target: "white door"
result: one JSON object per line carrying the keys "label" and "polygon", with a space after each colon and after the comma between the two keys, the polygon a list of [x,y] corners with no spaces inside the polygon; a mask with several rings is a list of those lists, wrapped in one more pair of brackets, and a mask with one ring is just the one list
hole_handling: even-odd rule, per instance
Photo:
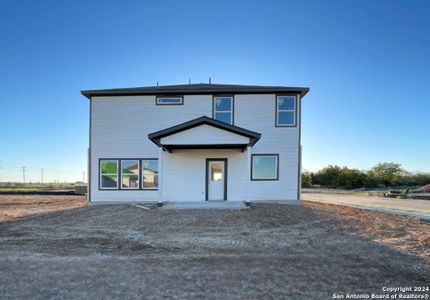
{"label": "white door", "polygon": [[221,160],[218,161],[212,160],[208,162],[207,179],[208,177],[208,200],[227,200],[223,197],[225,197],[225,161]]}

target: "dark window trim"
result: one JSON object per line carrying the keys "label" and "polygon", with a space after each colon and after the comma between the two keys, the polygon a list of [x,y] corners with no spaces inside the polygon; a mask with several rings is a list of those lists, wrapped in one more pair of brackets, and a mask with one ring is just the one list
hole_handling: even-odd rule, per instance
{"label": "dark window trim", "polygon": [[[158,158],[142,158],[140,163],[142,167],[140,171],[140,175],[142,178],[140,185],[140,189],[146,191],[157,191],[158,189],[158,185],[157,188],[144,188],[143,185],[144,184],[143,177],[143,172],[144,170],[143,165],[143,161],[150,160],[156,160],[158,164]],[[158,171],[159,172],[160,172],[159,168],[157,165]]]}
{"label": "dark window trim", "polygon": [[[298,122],[297,117],[298,98],[298,94],[292,93],[285,93],[281,94],[276,94],[275,97],[275,127],[297,127]],[[293,125],[279,125],[278,122],[278,97],[282,97],[280,96],[293,96],[295,97],[294,110],[295,119],[293,120],[295,121]]]}
{"label": "dark window trim", "polygon": [[226,158],[206,158],[205,177],[206,182],[205,183],[205,201],[210,201],[208,198],[208,185],[209,177],[208,173],[209,167],[209,162],[212,161],[223,161],[225,165],[224,176],[224,201],[227,201],[228,181],[228,159]]}
{"label": "dark window trim", "polygon": [[[184,105],[184,96],[182,95],[157,95],[155,99],[155,104],[158,106],[162,106],[179,105]],[[181,99],[181,103],[159,103],[158,99],[160,98],[179,98]]]}
{"label": "dark window trim", "polygon": [[[235,96],[232,94],[213,94],[212,97],[212,118],[215,119],[215,98],[224,97],[228,97],[232,98],[232,108],[231,114],[232,112],[232,124],[229,125],[234,125],[235,123]],[[228,122],[227,124],[229,124]]]}
{"label": "dark window trim", "polygon": [[[158,158],[149,158],[98,158],[98,190],[101,191],[157,191],[159,187],[155,188],[143,188],[143,174],[142,161],[147,160],[158,160]],[[100,163],[104,160],[114,160],[118,162],[118,187],[109,189],[110,188],[101,188],[101,172]],[[122,160],[139,160],[139,172],[138,176],[139,184],[139,188],[122,188]]]}
{"label": "dark window trim", "polygon": [[[279,164],[280,166],[279,159],[279,153],[257,153],[255,154],[251,154],[251,169],[250,180],[253,181],[278,181],[279,179]],[[253,176],[253,160],[254,156],[276,156],[277,158],[277,163],[276,178],[274,179],[254,179]]]}

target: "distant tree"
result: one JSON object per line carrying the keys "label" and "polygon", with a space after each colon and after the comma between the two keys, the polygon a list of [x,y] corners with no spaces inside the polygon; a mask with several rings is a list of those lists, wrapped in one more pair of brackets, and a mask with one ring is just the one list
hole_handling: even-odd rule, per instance
{"label": "distant tree", "polygon": [[430,173],[412,173],[406,172],[400,176],[400,185],[404,186],[415,187],[413,186],[420,187],[429,184],[430,184]]}
{"label": "distant tree", "polygon": [[318,186],[332,188],[338,188],[351,189],[365,187],[376,187],[380,186],[389,187],[397,186],[410,187],[416,187],[423,186],[430,183],[430,173],[411,173],[402,169],[400,164],[394,163],[379,163],[367,172],[356,169],[351,169],[346,167],[342,167],[330,165],[314,173],[310,172],[302,172],[302,187],[313,187]]}
{"label": "distant tree", "polygon": [[302,174],[302,187],[307,188],[309,188],[313,186],[312,180],[313,174],[312,172],[304,171]]}
{"label": "distant tree", "polygon": [[315,173],[313,177],[313,183],[320,186],[325,187],[339,187],[339,181],[341,170],[340,172],[340,167],[336,166],[329,165],[329,166],[322,169]]}
{"label": "distant tree", "polygon": [[359,188],[364,187],[367,181],[367,174],[357,169],[350,169],[346,167],[344,167],[340,170],[341,172],[339,182],[340,187],[341,187],[348,189]]}
{"label": "distant tree", "polygon": [[392,163],[380,163],[373,167],[368,173],[369,177],[378,184],[381,184],[385,186],[395,186],[401,184],[401,180],[402,176],[407,176],[407,173],[401,168],[401,164],[390,162]]}

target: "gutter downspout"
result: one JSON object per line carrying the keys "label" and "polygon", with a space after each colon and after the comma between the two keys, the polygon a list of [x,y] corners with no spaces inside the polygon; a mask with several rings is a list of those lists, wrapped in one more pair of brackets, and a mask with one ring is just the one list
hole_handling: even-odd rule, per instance
{"label": "gutter downspout", "polygon": [[163,197],[162,193],[163,187],[163,178],[164,174],[163,169],[163,148],[161,147],[159,147],[158,158],[159,167],[158,180],[158,198],[157,207],[162,207],[163,205],[163,201],[162,203]]}
{"label": "gutter downspout", "polygon": [[250,197],[250,193],[249,190],[251,174],[251,149],[252,149],[249,145],[247,148],[247,163],[246,167],[247,169],[247,173],[249,176],[246,181],[246,197],[245,206],[251,207]]}

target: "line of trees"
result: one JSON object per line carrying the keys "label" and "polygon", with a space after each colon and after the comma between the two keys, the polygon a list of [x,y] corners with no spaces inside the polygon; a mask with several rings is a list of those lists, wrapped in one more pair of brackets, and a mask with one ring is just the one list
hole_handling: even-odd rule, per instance
{"label": "line of trees", "polygon": [[308,172],[306,171],[302,173],[302,186],[306,188],[313,187],[340,188],[349,189],[378,187],[382,188],[387,187],[419,187],[430,183],[430,173],[413,173],[402,169],[401,164],[393,163],[379,163],[369,170],[365,171],[343,167],[330,165],[316,172]]}

